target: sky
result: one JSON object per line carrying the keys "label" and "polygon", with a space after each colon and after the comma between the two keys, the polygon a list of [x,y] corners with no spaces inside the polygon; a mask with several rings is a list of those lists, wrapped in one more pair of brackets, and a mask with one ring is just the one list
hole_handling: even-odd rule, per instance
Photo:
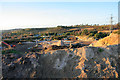
{"label": "sky", "polygon": [[117,23],[118,21],[118,2],[0,2],[0,30],[5,30],[19,28],[31,28],[48,27],[55,27],[59,25],[71,25],[88,24],[110,24],[110,18],[111,14],[112,14],[114,18],[113,19],[114,23]]}

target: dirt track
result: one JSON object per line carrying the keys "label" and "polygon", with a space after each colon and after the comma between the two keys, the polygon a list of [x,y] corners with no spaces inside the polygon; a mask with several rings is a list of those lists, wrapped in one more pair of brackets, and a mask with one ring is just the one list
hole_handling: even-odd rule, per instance
{"label": "dirt track", "polygon": [[[35,42],[31,42],[29,43],[25,43],[21,45],[17,44],[15,44],[16,46],[14,49],[19,52],[25,53],[23,52],[29,52],[29,49],[27,49],[36,45],[36,43]],[[88,45],[92,42],[84,41],[75,41],[74,44],[76,43],[80,43],[86,45]]]}
{"label": "dirt track", "polygon": [[30,50],[28,48],[35,46],[35,43],[25,43],[21,45],[17,44],[15,44],[16,46],[14,49],[17,51],[22,52],[26,52]]}

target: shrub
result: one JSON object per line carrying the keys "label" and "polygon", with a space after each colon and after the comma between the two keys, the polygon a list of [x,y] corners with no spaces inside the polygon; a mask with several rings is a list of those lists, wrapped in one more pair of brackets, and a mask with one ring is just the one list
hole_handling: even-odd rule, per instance
{"label": "shrub", "polygon": [[82,35],[87,35],[88,34],[88,30],[86,29],[84,29],[81,34]]}
{"label": "shrub", "polygon": [[44,39],[42,38],[40,38],[40,41]]}
{"label": "shrub", "polygon": [[96,30],[92,31],[89,32],[95,34],[99,32]]}
{"label": "shrub", "polygon": [[48,36],[47,32],[46,34],[45,32],[45,36]]}
{"label": "shrub", "polygon": [[15,50],[11,49],[9,50],[2,50],[2,54],[14,53],[15,54],[19,54],[21,53]]}
{"label": "shrub", "polygon": [[106,33],[99,32],[101,33],[96,33],[94,36],[95,39],[98,39],[106,37],[108,34]]}
{"label": "shrub", "polygon": [[77,33],[76,32],[75,36],[79,36],[81,34]]}
{"label": "shrub", "polygon": [[116,34],[120,34],[120,28],[118,31],[114,32]]}
{"label": "shrub", "polygon": [[109,34],[103,33],[103,37],[105,37]]}
{"label": "shrub", "polygon": [[94,36],[95,39],[99,39],[100,38],[100,34],[98,33],[97,32]]}
{"label": "shrub", "polygon": [[71,32],[70,35],[74,35],[74,32]]}
{"label": "shrub", "polygon": [[57,36],[57,33],[54,33],[54,36]]}
{"label": "shrub", "polygon": [[99,53],[100,52],[101,52],[105,51],[101,48],[98,48]]}
{"label": "shrub", "polygon": [[70,35],[70,32],[67,32],[66,35]]}
{"label": "shrub", "polygon": [[47,33],[50,35],[54,35],[54,33]]}
{"label": "shrub", "polygon": [[94,33],[91,33],[87,36],[90,37],[94,36]]}
{"label": "shrub", "polygon": [[56,27],[60,28],[67,28],[67,26],[66,26],[65,26],[60,25]]}

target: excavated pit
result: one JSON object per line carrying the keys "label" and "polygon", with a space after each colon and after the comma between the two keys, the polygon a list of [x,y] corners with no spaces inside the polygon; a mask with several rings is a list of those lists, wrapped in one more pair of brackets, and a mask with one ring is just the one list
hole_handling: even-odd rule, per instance
{"label": "excavated pit", "polygon": [[[38,53],[28,53],[23,55],[13,54],[4,54],[2,57],[2,70],[3,78],[78,78],[76,77],[81,78],[118,78],[118,72],[119,68],[116,60],[118,59],[118,52],[117,54],[115,50],[118,46],[119,45],[115,45],[113,46],[108,46],[107,48],[93,47],[86,46],[81,48],[67,49],[55,50]],[[111,50],[113,50],[113,51],[112,53]],[[112,55],[115,54],[117,55]],[[102,48],[102,52],[101,50]]]}

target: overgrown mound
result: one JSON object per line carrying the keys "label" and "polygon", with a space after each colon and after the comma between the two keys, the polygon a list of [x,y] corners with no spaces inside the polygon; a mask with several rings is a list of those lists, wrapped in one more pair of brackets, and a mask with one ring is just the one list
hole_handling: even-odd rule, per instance
{"label": "overgrown mound", "polygon": [[119,38],[120,35],[112,33],[110,35],[104,38],[99,40],[100,41],[95,41],[91,44],[89,45],[91,46],[98,47],[102,47],[112,45],[116,45],[120,44],[119,39],[120,41],[120,36]]}

